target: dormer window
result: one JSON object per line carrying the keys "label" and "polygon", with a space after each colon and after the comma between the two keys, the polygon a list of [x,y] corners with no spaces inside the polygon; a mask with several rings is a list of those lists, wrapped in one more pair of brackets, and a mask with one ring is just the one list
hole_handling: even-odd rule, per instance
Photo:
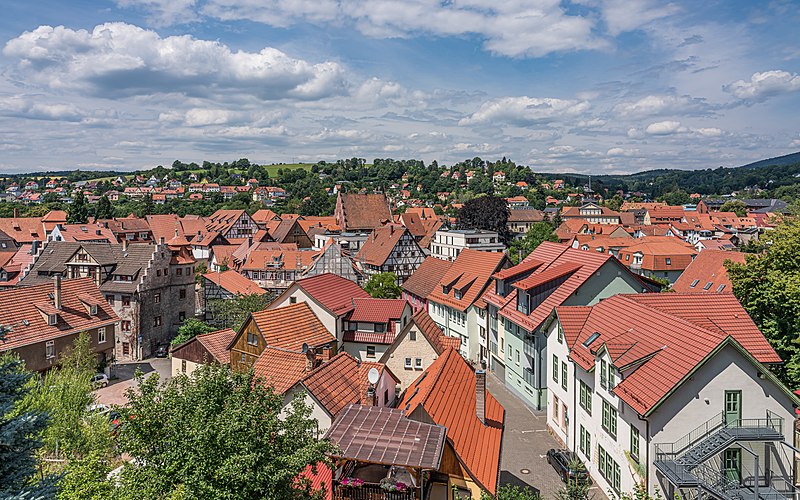
{"label": "dormer window", "polygon": [[446,285],[443,285],[442,288],[445,295],[449,294],[451,287]]}
{"label": "dormer window", "polygon": [[666,258],[666,265],[671,265],[671,258]]}
{"label": "dormer window", "polygon": [[50,326],[54,326],[57,324],[58,320],[58,315],[56,314],[48,314],[48,325]]}
{"label": "dormer window", "polygon": [[90,306],[90,315],[93,316],[97,316],[98,314],[98,306],[95,304],[94,304]]}
{"label": "dormer window", "polygon": [[459,290],[455,290],[454,293],[454,298],[457,300],[461,300],[463,295],[462,296],[462,292]]}

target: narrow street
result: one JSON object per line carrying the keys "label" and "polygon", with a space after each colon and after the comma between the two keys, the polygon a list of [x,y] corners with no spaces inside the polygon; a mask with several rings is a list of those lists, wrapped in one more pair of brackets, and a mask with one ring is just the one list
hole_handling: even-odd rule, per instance
{"label": "narrow street", "polygon": [[138,362],[129,362],[116,364],[113,370],[113,374],[116,378],[109,380],[109,386],[96,390],[95,393],[98,398],[98,403],[109,405],[122,405],[126,404],[125,392],[128,388],[133,387],[135,383],[134,377],[137,367],[147,377],[154,373],[158,373],[161,381],[165,380],[171,377],[171,360],[168,358],[151,358]]}

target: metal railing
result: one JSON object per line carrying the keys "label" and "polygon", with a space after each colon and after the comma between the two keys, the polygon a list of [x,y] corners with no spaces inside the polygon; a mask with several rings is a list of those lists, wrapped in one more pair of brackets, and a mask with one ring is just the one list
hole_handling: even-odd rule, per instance
{"label": "metal railing", "polygon": [[357,488],[335,485],[332,496],[333,500],[414,500],[416,497],[416,492],[413,488],[403,492],[389,492],[374,484],[365,484]]}
{"label": "metal railing", "polygon": [[724,415],[724,411],[716,415],[691,431],[677,441],[672,443],[659,443],[654,445],[656,456],[656,461],[661,461],[673,459],[682,452],[687,450],[700,441],[709,435],[725,426]]}

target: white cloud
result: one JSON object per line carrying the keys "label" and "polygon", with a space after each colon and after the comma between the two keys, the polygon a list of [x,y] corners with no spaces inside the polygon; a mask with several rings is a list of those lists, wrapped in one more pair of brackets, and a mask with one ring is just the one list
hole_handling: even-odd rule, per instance
{"label": "white cloud", "polygon": [[565,118],[578,116],[589,110],[590,106],[589,102],[585,101],[551,98],[533,98],[526,96],[520,97],[507,97],[490,101],[483,103],[477,111],[471,115],[460,120],[459,125],[472,125],[486,123],[505,123],[515,125],[524,125],[559,121]]}
{"label": "white cloud", "polygon": [[11,96],[13,97],[0,98],[0,115],[22,118],[41,120],[48,120],[78,122],[85,118],[86,114],[71,103],[54,103],[38,102],[37,100],[23,96]]}
{"label": "white cloud", "polygon": [[198,17],[195,12],[196,0],[117,0],[116,3],[121,7],[139,7],[149,12],[148,21],[152,25],[160,27],[196,21]]}
{"label": "white cloud", "polygon": [[636,156],[640,154],[640,149],[633,149],[629,148],[629,149],[619,147],[615,147],[609,149],[606,154],[607,156],[612,157],[629,157]]}
{"label": "white cloud", "polygon": [[687,129],[681,126],[681,123],[676,121],[664,121],[652,123],[645,128],[645,132],[650,135],[670,135],[686,131]]}
{"label": "white cloud", "polygon": [[18,77],[58,91],[72,90],[110,98],[163,93],[178,93],[198,97],[232,94],[250,95],[262,100],[293,99],[317,99],[345,92],[344,70],[337,62],[324,62],[316,64],[291,57],[278,49],[267,47],[258,52],[234,51],[219,42],[196,39],[187,35],[162,38],[155,32],[124,23],[107,23],[95,27],[91,32],[60,27],[42,26],[8,41],[3,51],[6,56],[18,60],[14,70]]}
{"label": "white cloud", "polygon": [[668,114],[688,114],[702,112],[707,112],[709,107],[702,99],[694,99],[689,96],[663,95],[648,95],[634,102],[625,102],[618,104],[614,107],[614,111],[622,116],[629,117],[638,117]]}
{"label": "white cloud", "polygon": [[753,73],[749,81],[739,80],[724,87],[731,94],[738,99],[757,102],[765,100],[772,96],[796,91],[800,90],[800,75],[791,73],[781,70],[773,70],[769,71]]}
{"label": "white cloud", "polygon": [[700,128],[692,129],[694,132],[704,137],[719,137],[723,135],[723,131],[718,128],[710,127],[712,128]]}
{"label": "white cloud", "polygon": [[650,0],[602,0],[600,4],[603,17],[610,35],[615,36],[621,33],[636,30],[655,20],[669,16],[679,11],[675,4],[665,4]]}
{"label": "white cloud", "polygon": [[580,128],[585,128],[589,129],[600,128],[606,125],[607,121],[599,118],[591,118],[593,119],[579,121],[577,125]]}
{"label": "white cloud", "polygon": [[800,138],[799,138],[792,140],[789,145],[791,147],[800,147]]}

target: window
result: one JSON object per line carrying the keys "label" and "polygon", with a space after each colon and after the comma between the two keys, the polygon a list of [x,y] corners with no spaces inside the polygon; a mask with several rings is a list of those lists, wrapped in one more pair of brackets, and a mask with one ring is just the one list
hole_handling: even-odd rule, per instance
{"label": "window", "polygon": [[296,304],[297,302],[297,298],[295,297],[290,297],[289,301],[291,305],[292,304]]}
{"label": "window", "polygon": [[258,344],[257,334],[251,332],[247,332],[247,344],[257,346]]}
{"label": "window", "polygon": [[246,355],[245,353],[241,353],[241,363],[245,363],[246,361]]}
{"label": "window", "polygon": [[587,461],[591,462],[591,435],[581,424],[579,434],[579,449],[587,459]]}
{"label": "window", "polygon": [[591,416],[592,410],[592,396],[593,396],[591,388],[587,384],[580,380],[580,394],[579,399],[581,408],[585,410],[587,414]]}
{"label": "window", "polygon": [[558,342],[562,344],[564,339],[563,334],[563,329],[561,324],[560,321],[557,325]]}
{"label": "window", "polygon": [[158,327],[161,326],[162,322],[162,320],[161,316],[155,316],[153,319],[153,325],[154,327]]}
{"label": "window", "polygon": [[602,476],[607,480],[614,490],[618,492],[620,488],[620,467],[602,447],[603,446],[598,446],[599,464],[599,469]]}
{"label": "window", "polygon": [[179,321],[183,322],[184,321],[186,316],[184,311],[180,311],[179,314]]}
{"label": "window", "polygon": [[694,279],[690,285],[690,288],[695,288],[699,282],[699,279],[695,279],[695,281]]}
{"label": "window", "polygon": [[98,334],[98,343],[105,343],[106,341],[106,330],[103,326],[102,328],[98,328],[97,332]]}
{"label": "window", "polygon": [[98,306],[95,304],[90,306],[90,316],[96,316],[98,313]]}
{"label": "window", "polygon": [[404,368],[407,369],[411,369],[412,367],[412,358],[410,357],[406,357],[405,360]]}
{"label": "window", "polygon": [[608,369],[607,364],[605,360],[601,360],[600,363],[601,370],[600,371],[600,383],[603,388],[607,388],[606,382],[607,372]]}
{"label": "window", "polygon": [[123,295],[122,298],[122,305],[125,306],[130,306],[131,301],[131,297],[129,296]]}
{"label": "window", "polygon": [[422,360],[422,358],[415,358],[414,363],[415,369],[422,369],[423,365]]}
{"label": "window", "polygon": [[53,326],[57,324],[58,320],[58,315],[56,314],[49,314],[48,317],[48,325]]}
{"label": "window", "polygon": [[709,290],[713,284],[712,282],[707,282],[705,286],[704,285],[704,290]]}
{"label": "window", "polygon": [[520,362],[520,352],[517,348],[516,353],[516,363],[519,364]]}
{"label": "window", "polygon": [[187,276],[191,274],[192,272],[192,268],[190,267],[186,267],[185,269],[185,273]]}
{"label": "window", "polygon": [[161,276],[161,271],[162,270],[158,269],[156,271],[156,276],[159,277]]}
{"label": "window", "polygon": [[185,288],[181,288],[180,290],[179,288],[179,299],[185,299],[186,297],[186,290]]}
{"label": "window", "polygon": [[386,330],[386,325],[382,323],[376,323],[374,326],[374,331],[377,333],[384,333]]}
{"label": "window", "polygon": [[113,306],[114,304],[115,296],[113,295],[106,295],[105,298],[108,304]]}
{"label": "window", "polygon": [[51,359],[55,357],[54,346],[54,341],[47,341],[46,344],[46,359]]}
{"label": "window", "polygon": [[559,411],[559,407],[560,403],[557,397],[555,395],[553,398],[553,409],[552,416],[553,420],[557,422],[558,421]]}
{"label": "window", "polygon": [[160,293],[155,293],[154,296],[154,303],[160,303],[161,295]]}
{"label": "window", "polygon": [[373,345],[370,345],[366,346],[366,357],[369,358],[375,358],[376,354],[375,346]]}
{"label": "window", "polygon": [[183,359],[181,361],[181,367],[182,373],[186,373],[186,361],[187,360]]}
{"label": "window", "polygon": [[639,463],[639,432],[637,428],[632,425],[630,427],[630,454],[632,459],[637,463]]}
{"label": "window", "polygon": [[121,321],[120,322],[120,327],[121,331],[125,332],[129,332],[131,329],[131,321],[127,320],[123,320]]}
{"label": "window", "polygon": [[563,361],[561,363],[561,385],[562,389],[567,390],[568,382],[568,372],[567,363]]}
{"label": "window", "polygon": [[666,258],[666,265],[671,265],[671,258]]}
{"label": "window", "polygon": [[168,276],[169,274],[169,268],[164,268],[163,272],[164,276]]}
{"label": "window", "polygon": [[183,269],[181,268],[177,268],[176,271],[176,275],[178,276],[182,276],[183,272]]}
{"label": "window", "polygon": [[725,289],[726,285],[725,284],[721,284],[717,289],[717,292],[721,292]]}
{"label": "window", "polygon": [[611,404],[604,400],[603,399],[602,414],[602,427],[612,438],[616,439],[617,431],[617,412],[616,408],[613,408]]}
{"label": "window", "polygon": [[409,339],[412,341],[416,341],[416,330],[412,329],[409,332]]}
{"label": "window", "polygon": [[552,358],[552,378],[554,382],[558,383],[559,379],[559,374],[558,369],[559,363],[557,355],[554,354]]}

